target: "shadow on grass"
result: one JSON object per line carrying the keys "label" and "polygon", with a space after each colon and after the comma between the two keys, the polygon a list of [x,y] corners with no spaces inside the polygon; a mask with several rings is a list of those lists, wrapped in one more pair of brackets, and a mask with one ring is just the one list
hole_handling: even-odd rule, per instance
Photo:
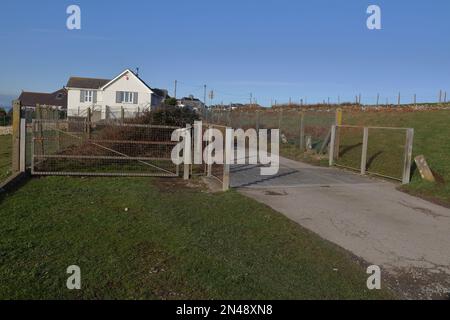
{"label": "shadow on grass", "polygon": [[356,144],[344,147],[340,152],[339,155],[340,157],[344,155],[352,150],[357,148],[363,145],[361,144],[363,143],[358,143]]}

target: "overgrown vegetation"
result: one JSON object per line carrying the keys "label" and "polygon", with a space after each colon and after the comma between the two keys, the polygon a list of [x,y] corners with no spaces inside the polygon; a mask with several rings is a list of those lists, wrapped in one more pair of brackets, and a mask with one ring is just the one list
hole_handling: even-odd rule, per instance
{"label": "overgrown vegetation", "polygon": [[[82,178],[49,177],[31,180],[19,190],[0,199],[0,299],[276,299],[378,299],[392,297],[387,291],[369,291],[366,286],[367,275],[363,269],[347,252],[309,232],[280,214],[235,192],[216,194],[207,193],[201,186],[188,187],[178,179],[120,178]],[[69,291],[66,287],[66,268],[72,264],[81,267],[82,290]]]}
{"label": "overgrown vegetation", "polygon": [[188,124],[193,124],[195,121],[200,119],[199,115],[194,111],[188,108],[182,108],[174,106],[169,105],[165,105],[165,106],[154,111],[145,113],[140,117],[134,120],[133,123],[174,126],[184,127]]}
{"label": "overgrown vegetation", "polygon": [[12,167],[11,169],[12,159],[12,139],[11,135],[5,135],[1,136],[0,134],[0,182],[4,181],[11,173]]}

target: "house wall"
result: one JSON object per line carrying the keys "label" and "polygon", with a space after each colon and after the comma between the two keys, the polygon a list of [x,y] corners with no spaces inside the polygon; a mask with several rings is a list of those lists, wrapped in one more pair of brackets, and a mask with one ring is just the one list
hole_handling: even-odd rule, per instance
{"label": "house wall", "polygon": [[[152,98],[151,90],[146,86],[132,73],[128,72],[107,87],[103,90],[105,91],[97,90],[97,99],[96,103],[86,103],[80,102],[80,89],[68,89],[68,116],[74,116],[78,115],[79,109],[82,116],[86,115],[86,110],[90,107],[94,110],[101,110],[102,114],[102,119],[106,119],[106,105],[113,117],[120,117],[121,107],[123,107],[125,111],[125,117],[134,117],[138,111],[148,110],[151,106]],[[138,99],[137,104],[131,103],[116,103],[116,91],[121,91],[138,92]]]}

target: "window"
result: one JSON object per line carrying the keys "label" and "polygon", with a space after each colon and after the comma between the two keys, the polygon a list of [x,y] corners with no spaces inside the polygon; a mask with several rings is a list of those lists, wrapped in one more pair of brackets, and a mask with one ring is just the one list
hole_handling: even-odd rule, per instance
{"label": "window", "polygon": [[117,102],[124,103],[134,104],[137,103],[137,92],[121,92],[120,91],[118,99],[119,98]]}
{"label": "window", "polygon": [[124,92],[123,104],[124,103],[133,103],[134,93],[132,92]]}
{"label": "window", "polygon": [[84,102],[93,102],[93,91],[89,90],[86,90],[84,94]]}

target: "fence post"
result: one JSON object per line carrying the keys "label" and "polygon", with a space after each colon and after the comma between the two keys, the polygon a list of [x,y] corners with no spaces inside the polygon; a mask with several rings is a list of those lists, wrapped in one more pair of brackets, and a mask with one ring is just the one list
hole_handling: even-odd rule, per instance
{"label": "fence post", "polygon": [[87,112],[86,125],[86,131],[88,139],[91,139],[91,107],[87,108]]}
{"label": "fence post", "polygon": [[330,167],[334,165],[334,150],[336,134],[336,125],[333,125],[331,128],[330,148],[329,155],[329,165]]}
{"label": "fence post", "polygon": [[337,127],[336,130],[336,138],[334,148],[335,159],[339,160],[340,141],[340,126],[342,126],[343,118],[343,112],[341,108],[337,108],[339,109],[336,109],[335,118],[335,123]]}
{"label": "fence post", "polygon": [[414,129],[410,128],[409,130],[408,128],[406,134],[405,151],[404,167],[403,171],[402,184],[409,184],[410,182],[411,169],[412,159],[413,144],[414,136]]}
{"label": "fence post", "polygon": [[302,111],[300,111],[300,134],[299,147],[302,153],[305,149],[305,145],[304,137],[305,139],[304,133],[305,135],[304,120],[304,112]]}
{"label": "fence post", "polygon": [[363,132],[363,143],[362,147],[361,164],[361,175],[365,175],[366,173],[367,162],[368,142],[368,138],[369,134],[368,127],[364,127]]}
{"label": "fence post", "polygon": [[12,170],[14,173],[20,171],[20,130],[20,123],[21,103],[19,100],[13,100],[13,110],[12,133]]}
{"label": "fence post", "polygon": [[279,124],[278,128],[279,127],[280,135],[281,137],[282,131],[282,123],[283,115],[283,111],[282,107],[280,107],[279,120]]}
{"label": "fence post", "polygon": [[184,138],[184,160],[183,165],[184,163],[183,174],[183,179],[187,181],[190,177],[190,168],[192,161],[192,155],[191,150],[192,146],[191,137],[191,125],[186,125],[186,126]]}
{"label": "fence post", "polygon": [[230,128],[226,128],[225,133],[225,157],[224,161],[223,178],[223,191],[228,191],[230,187],[230,167],[232,159],[233,151],[232,140],[233,142],[233,130]]}
{"label": "fence post", "polygon": [[26,168],[26,119],[21,118],[20,121],[20,172],[25,172]]}
{"label": "fence post", "polygon": [[[211,177],[212,175],[212,164],[211,162],[212,160],[209,152],[208,156],[207,173],[207,177]],[[208,128],[208,142],[210,143],[212,139],[212,129],[213,129],[211,125],[209,125]]]}
{"label": "fence post", "polygon": [[259,128],[260,124],[259,126],[260,118],[259,120],[260,116],[260,110],[256,110],[256,131],[259,137]]}

